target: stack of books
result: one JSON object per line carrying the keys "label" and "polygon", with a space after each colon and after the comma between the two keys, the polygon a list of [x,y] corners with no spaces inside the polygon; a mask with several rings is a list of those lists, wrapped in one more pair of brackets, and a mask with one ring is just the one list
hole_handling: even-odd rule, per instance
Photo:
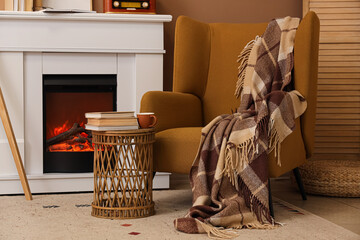
{"label": "stack of books", "polygon": [[[33,0],[0,0],[0,10],[11,11],[33,11]],[[34,0],[36,1],[38,0]]]}
{"label": "stack of books", "polygon": [[97,112],[85,113],[85,117],[87,118],[87,124],[85,124],[85,128],[89,130],[102,131],[106,131],[127,130],[138,129],[138,122],[135,116],[133,111],[128,112]]}

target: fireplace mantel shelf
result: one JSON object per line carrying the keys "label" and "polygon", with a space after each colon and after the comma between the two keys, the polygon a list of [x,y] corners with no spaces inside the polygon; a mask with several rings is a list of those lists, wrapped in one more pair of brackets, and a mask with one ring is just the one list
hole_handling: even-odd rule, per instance
{"label": "fireplace mantel shelf", "polygon": [[91,13],[48,14],[41,12],[14,12],[0,11],[0,31],[2,34],[0,40],[0,51],[25,52],[78,52],[111,53],[165,53],[163,46],[163,23],[172,21],[172,16],[168,15],[146,14],[113,14]]}
{"label": "fireplace mantel shelf", "polygon": [[[92,191],[93,187],[93,173],[83,173],[68,174],[64,173],[54,174],[43,173],[43,74],[109,74],[116,75],[117,83],[117,111],[139,111],[141,96],[148,91],[163,89],[164,23],[172,21],[172,16],[168,15],[146,14],[108,14],[90,13],[48,14],[41,12],[12,12],[0,11],[0,83],[8,109],[19,148],[29,180],[32,193],[53,192]],[[0,194],[11,194],[22,193],[22,189],[3,128],[0,127]],[[154,177],[154,188],[169,188],[169,173],[160,173]]]}
{"label": "fireplace mantel shelf", "polygon": [[154,14],[116,14],[94,13],[45,13],[40,11],[38,12],[24,12],[4,11],[0,11],[0,19],[7,19],[30,20],[44,20],[48,21],[55,20],[72,20],[95,21],[110,21],[143,22],[141,23],[148,22],[169,22],[173,19],[171,15]]}

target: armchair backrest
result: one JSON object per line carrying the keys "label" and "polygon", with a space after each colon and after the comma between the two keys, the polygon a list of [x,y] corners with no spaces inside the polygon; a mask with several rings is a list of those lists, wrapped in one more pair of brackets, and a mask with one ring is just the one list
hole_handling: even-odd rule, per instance
{"label": "armchair backrest", "polygon": [[[267,23],[245,24],[215,23],[203,23],[181,15],[176,22],[174,58],[173,92],[193,93],[202,100],[203,118],[204,126],[218,115],[223,114],[230,113],[238,107],[240,103],[234,96],[235,86],[237,80],[238,68],[237,58],[244,46],[257,35],[261,36],[267,27]],[[305,114],[301,118],[302,133],[308,156],[311,155],[314,142],[314,135],[316,100],[318,47],[319,35],[319,20],[314,12],[309,12],[301,22],[298,30],[296,34],[294,50],[294,74],[295,88],[304,95],[308,102],[308,108]]]}

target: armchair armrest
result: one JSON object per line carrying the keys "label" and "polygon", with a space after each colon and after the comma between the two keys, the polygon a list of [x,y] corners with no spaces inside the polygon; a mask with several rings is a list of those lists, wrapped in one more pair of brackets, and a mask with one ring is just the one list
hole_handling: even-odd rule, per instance
{"label": "armchair armrest", "polygon": [[140,112],[154,112],[158,120],[156,127],[155,125],[156,132],[171,128],[186,127],[202,127],[202,115],[201,100],[195,95],[186,93],[170,92],[155,91],[151,91],[144,94],[141,101]]}

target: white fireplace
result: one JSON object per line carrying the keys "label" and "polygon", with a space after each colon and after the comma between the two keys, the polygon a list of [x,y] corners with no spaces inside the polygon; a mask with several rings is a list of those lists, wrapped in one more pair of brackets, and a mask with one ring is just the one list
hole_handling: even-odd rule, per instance
{"label": "white fireplace", "polygon": [[[43,173],[43,115],[42,78],[44,74],[112,74],[117,76],[117,111],[123,111],[128,110],[139,111],[140,98],[148,90],[163,90],[163,56],[164,52],[163,35],[163,23],[171,21],[170,15],[110,14],[57,14],[0,12],[0,85],[2,89],[31,189],[32,193],[49,192],[93,191],[93,173]],[[20,182],[3,127],[0,126],[0,194],[23,193]],[[154,180],[154,188],[169,188],[169,173],[158,173]]]}

